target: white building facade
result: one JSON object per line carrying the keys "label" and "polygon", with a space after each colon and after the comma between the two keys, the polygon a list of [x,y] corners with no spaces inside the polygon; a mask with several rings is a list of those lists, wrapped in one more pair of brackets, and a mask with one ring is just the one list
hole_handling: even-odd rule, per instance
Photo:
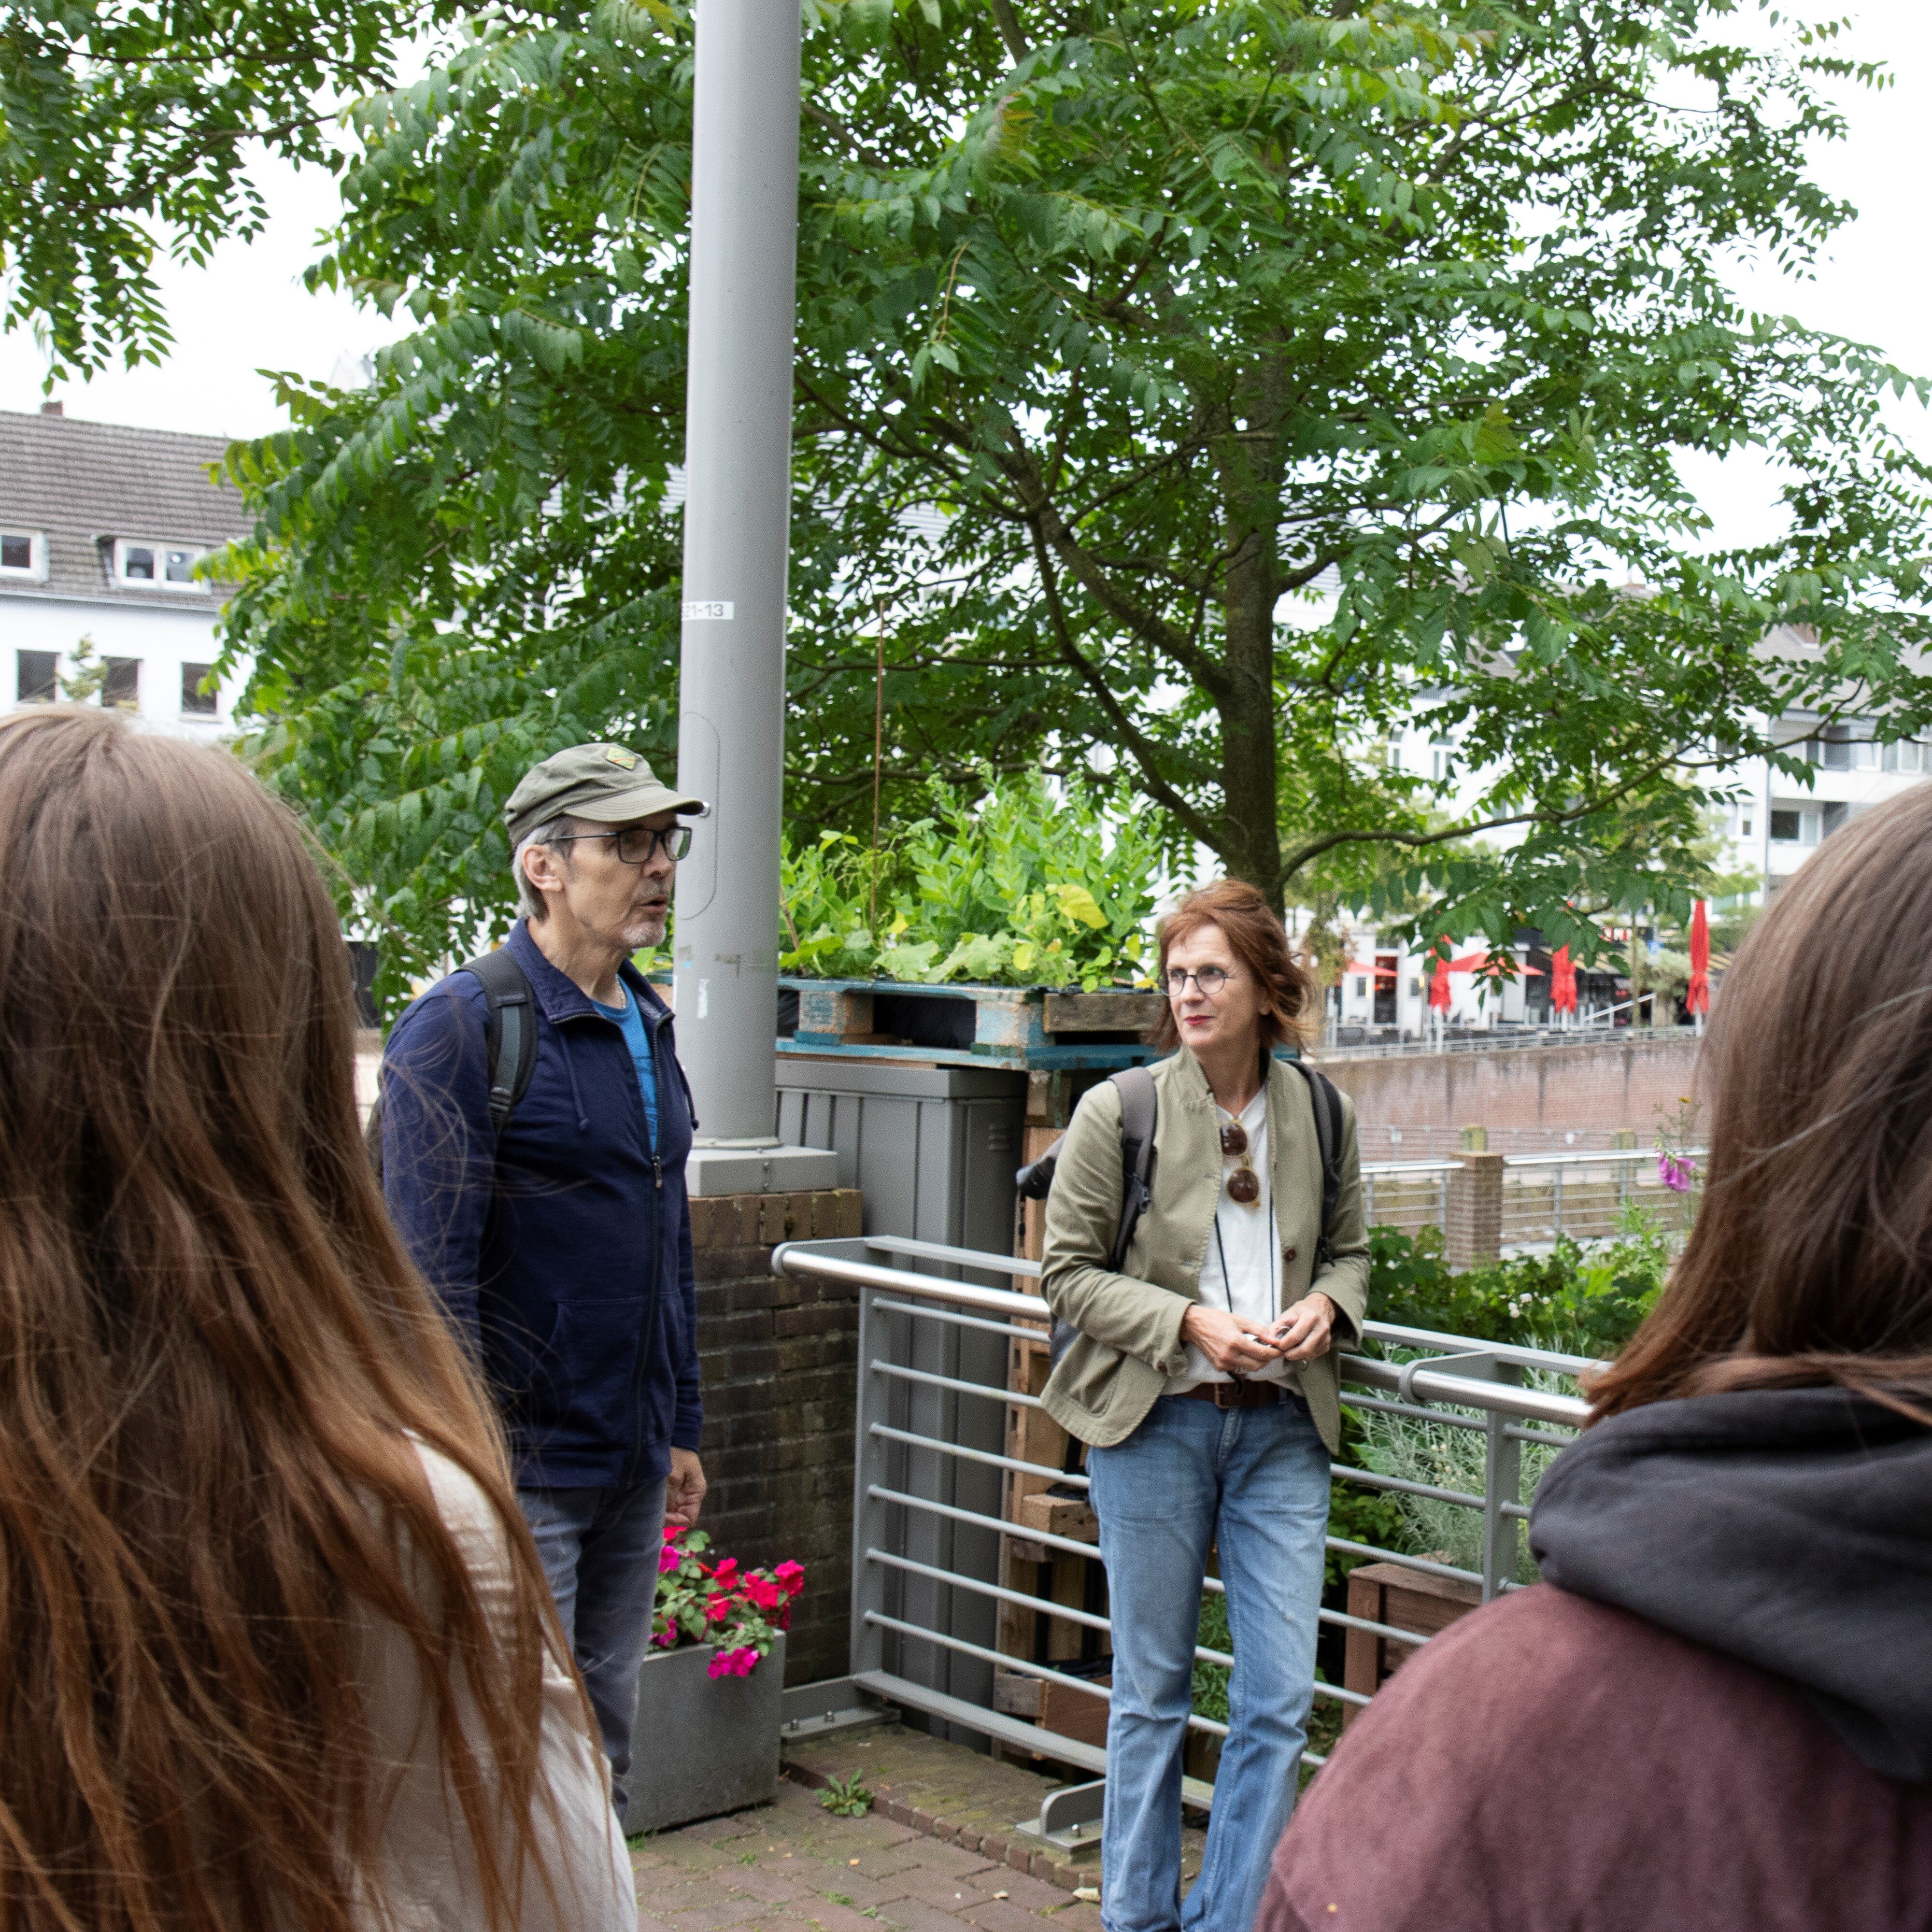
{"label": "white building facade", "polygon": [[214,685],[215,625],[227,588],[197,574],[201,559],[252,527],[236,492],[212,480],[209,471],[226,448],[226,440],[67,418],[54,404],[37,416],[0,411],[0,688],[14,707],[74,696],[128,710],[143,728],[211,740],[229,730],[239,680]]}

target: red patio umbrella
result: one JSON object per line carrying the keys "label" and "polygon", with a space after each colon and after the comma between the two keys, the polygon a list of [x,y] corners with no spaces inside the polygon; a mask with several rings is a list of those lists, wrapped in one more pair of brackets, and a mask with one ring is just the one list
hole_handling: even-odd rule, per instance
{"label": "red patio umbrella", "polygon": [[1552,957],[1551,1007],[1556,1012],[1574,1014],[1578,1010],[1578,998],[1575,969],[1568,945],[1558,948]]}
{"label": "red patio umbrella", "polygon": [[1438,958],[1430,980],[1428,1000],[1430,1007],[1447,1013],[1452,1003],[1449,979],[1450,968],[1447,962]]}
{"label": "red patio umbrella", "polygon": [[1690,939],[1690,975],[1685,1004],[1687,1011],[1694,1016],[1706,1014],[1710,1006],[1708,975],[1710,946],[1706,902],[1700,899],[1694,904]]}

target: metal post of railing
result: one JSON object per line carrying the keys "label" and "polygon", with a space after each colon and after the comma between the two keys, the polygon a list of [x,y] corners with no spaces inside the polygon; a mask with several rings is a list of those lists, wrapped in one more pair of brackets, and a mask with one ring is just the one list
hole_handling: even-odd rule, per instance
{"label": "metal post of railing", "polygon": [[1376,1225],[1376,1178],[1372,1172],[1364,1174],[1364,1211],[1367,1225],[1372,1226]]}
{"label": "metal post of railing", "polygon": [[[884,1319],[874,1306],[875,1290],[862,1284],[860,1286],[850,1666],[852,1673],[886,1670],[885,1631],[867,1613],[888,1612],[885,1592],[894,1580],[890,1572],[868,1562],[864,1553],[872,1547],[890,1546],[887,1513],[892,1507],[878,1498],[876,1490],[893,1487],[886,1462],[891,1444],[871,1430],[889,1386],[870,1366],[884,1344]],[[863,1257],[862,1243],[850,1244]]]}
{"label": "metal post of railing", "polygon": [[[1503,1412],[1492,1411],[1485,1420],[1486,1443],[1484,1504],[1483,1602],[1493,1601],[1516,1577],[1520,1517],[1506,1512],[1505,1505],[1521,1505],[1521,1442],[1509,1432],[1509,1419]],[[1491,1371],[1496,1380],[1520,1384],[1522,1371],[1514,1364],[1498,1361]]]}
{"label": "metal post of railing", "polygon": [[1553,1170],[1554,1184],[1552,1210],[1553,1224],[1552,1240],[1560,1240],[1564,1232],[1564,1167],[1558,1166]]}

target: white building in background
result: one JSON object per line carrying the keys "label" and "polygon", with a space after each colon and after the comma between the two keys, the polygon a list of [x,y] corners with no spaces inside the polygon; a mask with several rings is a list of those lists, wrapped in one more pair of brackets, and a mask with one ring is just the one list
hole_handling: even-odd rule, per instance
{"label": "white building in background", "polygon": [[135,428],[65,418],[56,403],[35,415],[0,411],[0,676],[13,706],[55,700],[81,668],[87,651],[104,681],[93,701],[127,707],[146,728],[212,740],[228,729],[238,683],[204,690],[218,656],[214,628],[227,589],[195,575],[195,566],[207,552],[248,533],[253,523],[233,489],[214,483],[208,471],[227,448],[226,439]]}

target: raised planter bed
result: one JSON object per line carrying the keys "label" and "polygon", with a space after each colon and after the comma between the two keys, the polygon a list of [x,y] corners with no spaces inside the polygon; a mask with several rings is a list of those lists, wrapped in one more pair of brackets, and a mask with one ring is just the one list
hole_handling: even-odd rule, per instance
{"label": "raised planter bed", "polygon": [[649,1653],[640,1672],[628,1790],[627,1833],[657,1832],[772,1800],[779,1772],[781,1698],[785,1670],[782,1636],[748,1676],[712,1678],[706,1674],[716,1646],[694,1645]]}

